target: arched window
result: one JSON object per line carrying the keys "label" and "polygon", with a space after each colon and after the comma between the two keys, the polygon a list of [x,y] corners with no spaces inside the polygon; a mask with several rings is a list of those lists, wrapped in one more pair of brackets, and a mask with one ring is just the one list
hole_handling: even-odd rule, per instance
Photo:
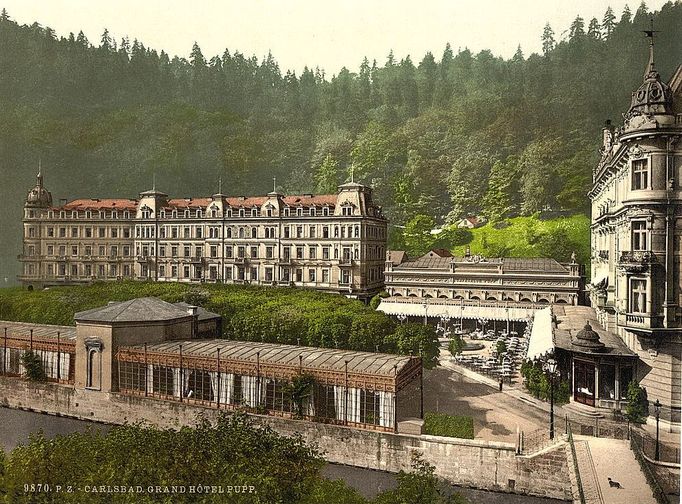
{"label": "arched window", "polygon": [[226,227],[226,237],[228,238],[232,238],[232,229],[228,227],[227,229]]}
{"label": "arched window", "polygon": [[257,238],[257,227],[252,227],[251,230],[251,238]]}

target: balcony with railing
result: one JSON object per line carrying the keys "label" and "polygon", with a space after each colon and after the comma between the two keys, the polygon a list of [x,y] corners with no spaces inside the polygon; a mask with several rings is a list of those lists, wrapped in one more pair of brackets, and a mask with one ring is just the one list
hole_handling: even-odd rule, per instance
{"label": "balcony with railing", "polygon": [[654,253],[650,251],[622,251],[618,263],[618,267],[622,270],[629,272],[640,272],[648,270],[656,261],[656,257]]}
{"label": "balcony with railing", "polygon": [[636,329],[652,329],[661,327],[662,319],[662,315],[654,315],[646,313],[618,313],[618,325],[625,327]]}

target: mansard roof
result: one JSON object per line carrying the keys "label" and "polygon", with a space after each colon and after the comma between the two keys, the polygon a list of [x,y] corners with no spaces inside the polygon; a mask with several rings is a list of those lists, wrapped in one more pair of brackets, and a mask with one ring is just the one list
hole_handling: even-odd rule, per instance
{"label": "mansard roof", "polygon": [[[127,210],[136,210],[140,201],[136,199],[105,199],[91,198],[89,199],[76,199],[53,209],[58,210],[76,211],[109,209],[114,210],[122,209]],[[337,195],[333,194],[316,195],[308,194],[299,195],[279,196],[284,204],[292,207],[335,206],[337,201]],[[207,208],[216,200],[210,197],[200,197],[198,198],[174,198],[167,200],[167,205],[159,209],[174,209]],[[227,197],[221,195],[223,202],[231,208],[249,208],[262,206],[269,198],[268,196]],[[140,193],[144,196],[151,191]]]}
{"label": "mansard roof", "polygon": [[[444,254],[443,250],[434,250],[416,259],[408,260],[394,266],[394,270],[423,269],[449,271],[451,263],[455,263],[457,268],[464,267],[470,265],[482,268],[496,269],[500,266],[503,272],[553,273],[568,273],[569,269],[554,259],[550,258],[519,258],[507,257],[487,258],[479,256],[452,257]],[[389,251],[389,261],[392,256],[397,251]]]}
{"label": "mansard roof", "polygon": [[136,210],[138,203],[138,201],[134,199],[76,199],[61,206],[54,209],[59,210],[76,211],[93,210]]}

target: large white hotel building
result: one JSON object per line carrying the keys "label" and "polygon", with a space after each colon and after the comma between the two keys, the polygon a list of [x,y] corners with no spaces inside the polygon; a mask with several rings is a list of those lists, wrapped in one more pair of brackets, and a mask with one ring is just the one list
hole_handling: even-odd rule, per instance
{"label": "large white hotel building", "polygon": [[229,197],[221,193],[205,198],[173,199],[155,189],[141,193],[139,199],[79,199],[53,206],[51,193],[45,189],[42,176],[39,172],[36,185],[28,194],[24,210],[23,225],[24,229],[21,283],[31,287],[85,283],[97,280],[116,280],[129,279],[186,282],[215,282],[299,286],[340,293],[365,300],[382,289],[388,223],[379,206],[374,204],[370,187],[354,182],[341,185],[337,194],[285,196],[273,190],[265,196],[249,197]]}

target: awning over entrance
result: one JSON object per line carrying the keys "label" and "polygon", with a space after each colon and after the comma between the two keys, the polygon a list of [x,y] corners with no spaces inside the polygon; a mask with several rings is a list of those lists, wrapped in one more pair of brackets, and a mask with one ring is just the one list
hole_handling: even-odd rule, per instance
{"label": "awning over entrance", "polygon": [[377,309],[389,315],[401,315],[436,318],[444,316],[454,319],[461,318],[475,320],[481,318],[485,318],[489,320],[525,322],[543,305],[528,303],[521,303],[515,302],[444,299],[413,297],[401,297],[397,296],[383,299]]}
{"label": "awning over entrance", "polygon": [[527,358],[531,360],[536,360],[554,351],[554,347],[552,320],[552,314],[551,307],[547,307],[536,311],[534,316],[532,329],[528,347]]}

